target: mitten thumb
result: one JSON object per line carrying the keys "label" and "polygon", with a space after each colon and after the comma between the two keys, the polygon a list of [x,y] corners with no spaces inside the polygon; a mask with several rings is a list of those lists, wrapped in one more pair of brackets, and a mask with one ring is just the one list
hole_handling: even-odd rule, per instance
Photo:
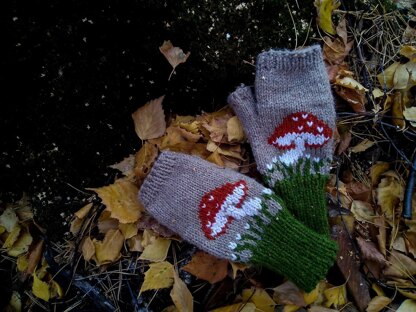
{"label": "mitten thumb", "polygon": [[250,140],[250,135],[253,131],[254,123],[257,116],[257,112],[256,103],[251,88],[243,85],[237,88],[234,92],[229,95],[228,100],[229,104],[235,112],[237,116],[240,120],[246,133]]}

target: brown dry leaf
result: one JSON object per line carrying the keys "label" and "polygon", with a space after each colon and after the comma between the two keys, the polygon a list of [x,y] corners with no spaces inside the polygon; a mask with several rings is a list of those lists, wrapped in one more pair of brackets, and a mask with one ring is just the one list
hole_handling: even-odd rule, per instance
{"label": "brown dry leaf", "polygon": [[77,218],[81,219],[85,218],[91,209],[93,205],[93,203],[90,203],[84,206],[76,212],[74,214]]}
{"label": "brown dry leaf", "polygon": [[127,240],[127,245],[130,251],[134,251],[141,252],[143,251],[142,240],[142,235],[140,234],[138,234]]}
{"label": "brown dry leaf", "polygon": [[121,257],[121,253],[120,253],[124,243],[124,238],[122,234],[119,230],[112,230],[114,229],[108,231],[105,235],[104,240],[102,241],[93,240],[95,248],[95,254],[96,260],[98,265],[106,264],[107,263],[111,263],[117,260]]}
{"label": "brown dry leaf", "polygon": [[123,175],[127,177],[131,177],[133,174],[133,170],[135,162],[135,155],[132,154],[127,157],[126,157],[121,161],[120,162],[109,166],[109,167],[120,171]]}
{"label": "brown dry leaf", "polygon": [[370,169],[370,174],[371,182],[373,186],[377,185],[380,181],[380,177],[383,173],[389,169],[389,164],[386,162],[377,162],[377,163],[373,165]]}
{"label": "brown dry leaf", "polygon": [[206,160],[215,164],[221,167],[225,167],[224,162],[221,156],[218,152],[219,151],[214,151],[214,152],[210,154],[211,155],[207,157]]}
{"label": "brown dry leaf", "polygon": [[386,245],[387,233],[387,229],[386,225],[385,218],[384,216],[379,216],[375,218],[374,219],[374,224],[377,226],[379,233],[377,236],[377,239],[380,252],[385,256],[386,256]]}
{"label": "brown dry leaf", "polygon": [[174,271],[174,282],[173,287],[170,293],[170,297],[171,297],[174,304],[178,311],[183,312],[193,311],[193,297],[191,293],[184,282],[181,280],[176,271]]}
{"label": "brown dry leaf", "polygon": [[412,312],[416,311],[416,302],[415,300],[407,299],[406,300],[402,302],[400,306],[396,311],[397,312]]}
{"label": "brown dry leaf", "polygon": [[164,288],[168,288],[172,286],[174,281],[174,269],[172,264],[165,261],[163,262],[154,263],[149,265],[149,269],[145,273],[144,280],[140,290],[139,295],[144,291]]}
{"label": "brown dry leaf", "polygon": [[367,139],[362,140],[360,143],[349,149],[352,153],[359,153],[364,151],[371,147],[375,144],[375,142]]}
{"label": "brown dry leaf", "polygon": [[335,286],[331,288],[324,290],[324,294],[327,300],[325,303],[325,307],[329,307],[333,306],[338,309],[340,307],[341,307],[347,303],[348,301],[347,297],[346,284],[343,284],[339,286]]}
{"label": "brown dry leaf", "polygon": [[134,174],[140,182],[146,177],[154,163],[158,155],[158,149],[155,145],[148,142],[145,143],[137,153],[136,153],[134,161]]}
{"label": "brown dry leaf", "polygon": [[70,231],[73,235],[77,235],[81,229],[84,220],[76,217],[74,217],[70,224]]}
{"label": "brown dry leaf", "polygon": [[319,306],[311,306],[308,310],[308,312],[339,312],[339,310],[337,310],[326,308]]}
{"label": "brown dry leaf", "polygon": [[410,122],[411,126],[416,127],[416,107],[409,107],[411,108],[405,107],[404,112],[403,110],[403,115],[406,120]]}
{"label": "brown dry leaf", "polygon": [[319,27],[324,31],[332,35],[336,34],[332,21],[332,12],[340,6],[340,2],[335,0],[315,0],[314,4],[317,9],[317,14],[318,14],[317,18]]}
{"label": "brown dry leaf", "polygon": [[136,110],[132,115],[134,121],[136,133],[141,140],[145,140],[157,138],[161,137],[165,132],[166,128],[166,124],[164,112],[162,107],[162,103],[164,96],[158,98],[148,102],[143,106]]}
{"label": "brown dry leaf", "polygon": [[126,240],[136,235],[138,231],[137,223],[128,223],[124,224],[120,223],[118,227],[121,232]]}
{"label": "brown dry leaf", "polygon": [[392,64],[381,73],[378,75],[377,76],[378,79],[381,86],[387,85],[386,86],[386,88],[391,89],[393,88],[394,84],[393,82],[394,74],[397,68],[400,63],[399,62],[395,62]]}
{"label": "brown dry leaf", "polygon": [[82,249],[82,254],[84,258],[85,261],[90,261],[95,254],[95,246],[93,242],[89,236],[87,236],[83,241],[81,251]]}
{"label": "brown dry leaf", "polygon": [[407,249],[406,244],[404,237],[400,235],[396,237],[392,245],[393,249],[394,249],[401,252],[406,253],[407,253]]}
{"label": "brown dry leaf", "polygon": [[232,116],[227,122],[227,137],[229,142],[232,143],[241,143],[245,140],[244,131],[242,125],[237,116]]}
{"label": "brown dry leaf", "polygon": [[259,288],[254,288],[254,287],[250,289],[244,289],[242,292],[242,300],[245,302],[250,302],[254,303],[256,307],[256,311],[263,312],[273,312],[276,305],[276,304],[266,291],[266,290]]}
{"label": "brown dry leaf", "polygon": [[232,268],[233,273],[232,277],[234,280],[237,276],[239,270],[240,271],[242,272],[248,268],[250,267],[246,264],[229,261],[230,264]]}
{"label": "brown dry leaf", "polygon": [[209,141],[207,145],[206,144],[206,149],[211,152],[217,151],[220,155],[228,156],[244,161],[244,159],[241,154],[242,153],[241,146],[239,145],[221,145],[221,147],[212,141]]}
{"label": "brown dry leaf", "polygon": [[227,271],[228,261],[224,259],[219,259],[213,256],[202,251],[199,251],[194,254],[190,263],[181,268],[190,273],[200,279],[205,280],[213,284],[222,280],[227,276]]}
{"label": "brown dry leaf", "polygon": [[400,48],[399,53],[400,54],[406,57],[411,61],[415,62],[416,60],[416,47],[408,45],[404,45]]}
{"label": "brown dry leaf", "polygon": [[226,143],[228,142],[227,138],[228,128],[228,122],[231,118],[231,114],[226,114],[224,115],[212,118],[209,123],[203,123],[202,125],[205,129],[209,131],[209,135],[212,141],[216,142],[217,143]]}
{"label": "brown dry leaf", "polygon": [[164,261],[166,258],[170,247],[171,241],[172,240],[168,239],[159,237],[151,243],[145,246],[143,252],[138,259],[143,260],[147,260],[153,262],[157,262]]}
{"label": "brown dry leaf", "polygon": [[145,229],[143,232],[142,239],[142,245],[144,248],[153,243],[155,242],[158,237],[158,236],[154,231],[149,229]]}
{"label": "brown dry leaf", "polygon": [[19,220],[14,210],[10,208],[7,208],[0,217],[0,225],[6,229],[6,231],[10,233],[14,228],[19,221]]}
{"label": "brown dry leaf", "polygon": [[399,129],[403,129],[406,127],[406,123],[404,119],[403,113],[404,109],[406,106],[407,98],[404,92],[398,91],[395,91],[391,100],[391,109],[392,119],[393,125],[394,125]]}
{"label": "brown dry leaf", "polygon": [[276,303],[282,304],[286,304],[295,305],[299,307],[302,307],[306,305],[304,298],[304,296],[300,289],[293,283],[289,281],[286,282],[273,289],[274,293],[273,298]]}
{"label": "brown dry leaf", "polygon": [[394,250],[393,249],[388,258],[389,264],[383,273],[386,276],[404,278],[410,278],[411,276],[416,274],[416,263],[414,260],[399,252]]}
{"label": "brown dry leaf", "polygon": [[110,229],[118,229],[119,223],[119,222],[117,219],[111,218],[111,213],[110,211],[104,210],[101,214],[98,220],[98,226],[99,232],[103,234],[107,233]]}
{"label": "brown dry leaf", "polygon": [[366,310],[366,312],[378,312],[385,308],[385,307],[391,303],[392,299],[389,298],[384,296],[377,296],[373,297],[368,306]]}
{"label": "brown dry leaf", "polygon": [[8,249],[7,253],[9,256],[16,257],[22,254],[27,252],[33,240],[33,239],[26,227],[22,227],[22,229],[19,236],[17,240],[10,249]]}
{"label": "brown dry leaf", "polygon": [[334,82],[340,71],[348,69],[348,67],[344,60],[349,53],[352,48],[354,41],[352,41],[345,43],[343,38],[335,38],[334,40],[327,36],[324,37],[323,55],[325,62],[326,67],[330,81]]}
{"label": "brown dry leaf", "polygon": [[238,303],[226,306],[212,310],[209,311],[212,312],[256,312],[257,309],[256,308],[255,304],[250,302],[247,303],[245,302],[241,303]]}
{"label": "brown dry leaf", "polygon": [[383,174],[384,178],[382,178],[376,190],[376,195],[377,203],[380,207],[382,212],[386,217],[388,221],[392,221],[394,216],[396,212],[396,207],[400,204],[403,199],[404,193],[404,187],[398,175],[393,171],[388,171]]}
{"label": "brown dry leaf", "polygon": [[379,263],[383,268],[386,262],[386,261],[384,257],[377,248],[373,242],[369,241],[367,241],[361,237],[357,237],[356,239],[361,251],[361,256],[365,259],[377,262],[378,263]]}
{"label": "brown dry leaf", "polygon": [[372,222],[376,216],[372,207],[370,203],[362,201],[356,200],[354,200],[351,205],[351,211],[353,214],[356,220],[363,222],[368,221],[368,222]]}
{"label": "brown dry leaf", "polygon": [[113,184],[99,188],[89,188],[95,192],[96,192],[106,206],[106,210],[111,211],[111,217],[117,219],[121,223],[132,223],[137,221],[144,209],[137,199],[138,189],[132,182],[124,179],[119,179]]}
{"label": "brown dry leaf", "polygon": [[42,255],[43,247],[44,243],[42,239],[41,241],[37,242],[34,246],[30,251],[27,257],[27,264],[26,273],[31,274],[33,274],[38,264],[42,257]]}
{"label": "brown dry leaf", "polygon": [[160,52],[163,54],[173,68],[173,70],[171,74],[170,75],[168,80],[170,80],[172,74],[177,66],[182,63],[185,63],[189,56],[190,56],[190,52],[189,52],[185,54],[182,49],[178,47],[174,47],[170,40],[166,41],[164,41],[162,46],[159,47]]}

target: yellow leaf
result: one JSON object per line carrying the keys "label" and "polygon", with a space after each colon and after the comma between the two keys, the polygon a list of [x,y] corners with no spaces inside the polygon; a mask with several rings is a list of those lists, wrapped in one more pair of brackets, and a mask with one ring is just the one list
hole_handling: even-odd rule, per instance
{"label": "yellow leaf", "polygon": [[389,164],[386,162],[377,162],[377,163],[373,165],[370,169],[370,176],[373,187],[374,186],[378,184],[380,179],[381,174],[388,170],[389,168]]}
{"label": "yellow leaf", "polygon": [[374,283],[372,285],[372,289],[376,292],[377,296],[385,296],[385,294],[383,290],[378,284]]}
{"label": "yellow leaf", "polygon": [[353,153],[357,153],[362,152],[373,146],[376,143],[373,141],[371,141],[367,139],[362,140],[360,143],[355,146],[350,148],[349,150]]}
{"label": "yellow leaf", "polygon": [[158,236],[154,231],[147,229],[146,228],[143,232],[142,243],[142,245],[144,248],[153,243],[158,237]]}
{"label": "yellow leaf", "polygon": [[132,154],[123,159],[123,160],[115,164],[109,166],[109,167],[120,171],[123,175],[127,177],[128,180],[132,180],[133,172],[135,161],[135,156],[136,155]]}
{"label": "yellow leaf", "polygon": [[222,280],[226,277],[228,269],[228,261],[224,259],[219,259],[212,255],[206,253],[202,251],[197,251],[193,256],[191,262],[190,262],[182,268],[184,270],[199,278],[207,281],[213,284]]}
{"label": "yellow leaf", "polygon": [[340,2],[333,0],[316,0],[315,3],[314,3],[317,9],[318,17],[318,23],[320,28],[324,31],[328,33],[333,35],[336,34],[332,21],[332,14],[333,10],[334,10],[340,6]]}
{"label": "yellow leaf", "polygon": [[308,310],[308,312],[338,312],[341,310],[337,310],[321,307],[323,306],[311,306]]}
{"label": "yellow leaf", "polygon": [[62,298],[64,294],[62,289],[61,287],[56,281],[52,280],[51,280],[50,284],[50,288],[51,298],[56,298],[54,297]]}
{"label": "yellow leaf", "polygon": [[170,293],[172,300],[179,312],[188,312],[193,311],[193,297],[191,293],[184,282],[180,279],[176,271],[174,273],[174,282],[173,287]]}
{"label": "yellow leaf", "polygon": [[400,63],[399,62],[395,62],[392,64],[381,73],[378,75],[377,76],[378,80],[381,85],[382,86],[386,85],[386,88],[391,89],[392,89],[394,85],[393,78],[394,80],[394,75],[397,68]]}
{"label": "yellow leaf", "polygon": [[310,304],[318,305],[322,303],[324,301],[324,297],[323,292],[326,287],[326,283],[324,281],[320,281],[322,282],[319,282],[315,288],[315,289],[308,293],[304,293],[303,295],[305,303],[305,305],[312,305]]}
{"label": "yellow leaf", "polygon": [[81,230],[81,226],[83,225],[84,220],[76,217],[75,216],[71,222],[70,227],[70,232],[74,235],[79,234],[77,233]]}
{"label": "yellow leaf", "polygon": [[124,240],[122,233],[118,230],[111,229],[106,233],[103,241],[98,241],[94,240],[93,242],[95,246],[95,253],[98,265],[100,265],[113,262],[119,259],[121,255],[120,252],[123,246]]}
{"label": "yellow leaf", "polygon": [[127,240],[127,244],[130,251],[134,251],[141,252],[143,251],[142,240],[142,235],[140,234],[138,234]]}
{"label": "yellow leaf", "polygon": [[77,218],[82,219],[87,216],[87,215],[91,209],[93,205],[93,203],[90,203],[84,206],[76,212],[74,214]]}
{"label": "yellow leaf", "polygon": [[392,299],[389,298],[384,296],[376,296],[372,298],[367,307],[366,312],[378,312],[385,308],[387,305],[391,303]]}
{"label": "yellow leaf", "polygon": [[371,222],[376,216],[372,207],[370,203],[362,201],[356,200],[354,200],[351,205],[351,211],[356,219],[363,222],[367,221]]}
{"label": "yellow leaf", "polygon": [[221,147],[214,142],[210,140],[206,146],[206,149],[211,152],[217,151],[219,154],[236,158],[240,160],[244,160],[244,159],[241,155],[241,149],[240,145],[236,145],[232,146],[228,145],[221,145]]}
{"label": "yellow leaf", "polygon": [[152,166],[158,155],[158,149],[155,145],[148,142],[145,143],[141,148],[136,154],[134,162],[134,173],[137,179],[141,182],[147,175],[150,171]]}
{"label": "yellow leaf", "polygon": [[165,261],[163,262],[154,263],[149,265],[149,269],[145,273],[144,280],[140,290],[139,295],[144,291],[171,287],[173,285],[174,277],[174,272],[173,265]]}
{"label": "yellow leaf", "polygon": [[399,64],[396,69],[394,73],[393,82],[393,88],[397,90],[406,89],[408,85],[410,76],[409,72],[408,72],[406,64]]}
{"label": "yellow leaf", "polygon": [[[162,46],[158,48],[160,51],[165,57],[173,68],[173,71],[181,63],[185,63],[189,56],[190,56],[190,52],[189,52],[185,54],[182,49],[178,47],[174,47],[170,40],[166,41],[164,41]],[[173,72],[170,74],[169,79],[172,74]]]}
{"label": "yellow leaf", "polygon": [[104,210],[99,217],[98,222],[98,228],[100,233],[104,234],[108,232],[108,230],[113,229],[118,229],[119,223],[119,221],[117,219],[111,218],[111,212],[107,210]]}
{"label": "yellow leaf", "polygon": [[48,302],[50,298],[50,291],[48,283],[45,282],[39,279],[36,273],[34,274],[33,275],[33,280],[32,291],[35,296],[43,300]]}
{"label": "yellow leaf", "polygon": [[7,208],[0,217],[0,225],[4,227],[6,230],[6,231],[10,233],[14,228],[16,224],[17,224],[19,220],[15,213],[13,209],[9,208]]}
{"label": "yellow leaf", "polygon": [[92,259],[92,258],[95,254],[95,246],[93,242],[89,236],[87,236],[84,240],[82,244],[82,255],[83,253],[84,260],[88,261]]}
{"label": "yellow leaf", "polygon": [[403,301],[399,308],[395,311],[398,312],[412,312],[416,311],[416,302],[415,300],[407,299],[404,301]]}
{"label": "yellow leaf", "polygon": [[274,292],[273,297],[274,301],[280,304],[293,305],[300,307],[306,306],[305,302],[304,297],[302,293],[298,287],[292,282],[288,281],[284,283],[273,289]]}
{"label": "yellow leaf", "polygon": [[403,45],[400,49],[399,53],[404,56],[408,58],[408,59],[412,61],[416,61],[416,47],[407,45]]}
{"label": "yellow leaf", "polygon": [[10,249],[17,240],[21,231],[21,228],[19,224],[17,223],[13,229],[9,234],[7,237],[7,238],[3,245],[3,248]]}
{"label": "yellow leaf", "polygon": [[299,310],[300,308],[299,306],[295,305],[287,304],[289,305],[285,305],[283,309],[283,312],[295,312]]}
{"label": "yellow leaf", "polygon": [[171,242],[171,240],[165,238],[159,237],[155,240],[155,241],[145,247],[143,252],[138,259],[143,260],[148,260],[154,262],[158,262],[163,261],[166,259],[167,255]]}
{"label": "yellow leaf", "polygon": [[224,163],[218,151],[214,151],[206,160],[211,162],[221,167],[224,167]]}
{"label": "yellow leaf", "polygon": [[373,88],[372,94],[375,99],[379,98],[384,96],[384,92],[379,88],[375,88],[374,90]]}
{"label": "yellow leaf", "polygon": [[273,300],[265,290],[260,288],[252,288],[250,289],[244,289],[242,293],[242,300],[245,302],[250,302],[254,303],[256,307],[256,311],[269,312],[273,312],[276,304]]}
{"label": "yellow leaf", "polygon": [[346,76],[342,78],[338,78],[338,76],[335,81],[335,84],[351,89],[364,92],[368,91],[368,89],[367,89],[357,81],[351,77]]}
{"label": "yellow leaf", "polygon": [[255,304],[250,302],[246,303],[245,302],[243,303],[238,303],[226,306],[212,310],[209,311],[211,312],[256,312],[256,308]]}
{"label": "yellow leaf", "polygon": [[242,272],[248,268],[250,267],[246,264],[229,261],[230,264],[232,268],[233,274],[233,278],[234,280],[237,276],[238,271],[240,271]]}
{"label": "yellow leaf", "polygon": [[17,240],[13,245],[7,252],[9,256],[16,257],[22,254],[27,252],[33,240],[32,236],[31,235],[26,228],[22,228],[21,232]]}
{"label": "yellow leaf", "polygon": [[409,107],[411,108],[405,107],[404,112],[403,110],[403,115],[406,120],[410,122],[411,126],[416,127],[416,107]]}
{"label": "yellow leaf", "polygon": [[13,291],[11,298],[9,302],[8,307],[6,307],[5,311],[12,312],[20,312],[22,311],[22,307],[21,298],[19,293],[15,291]]}
{"label": "yellow leaf", "polygon": [[128,239],[136,235],[138,231],[137,223],[126,223],[124,224],[120,223],[119,225],[119,229],[122,233],[125,239]]}
{"label": "yellow leaf", "polygon": [[342,284],[344,285],[337,286],[324,290],[324,294],[327,300],[324,305],[327,307],[335,306],[333,307],[337,308],[342,306],[348,302],[347,297],[346,284]]}
{"label": "yellow leaf", "polygon": [[165,132],[166,128],[166,124],[164,112],[162,107],[162,103],[164,96],[158,98],[148,102],[143,106],[136,110],[132,115],[134,121],[135,129],[136,133],[141,140],[146,140],[161,137]]}
{"label": "yellow leaf", "polygon": [[20,272],[25,272],[28,266],[28,259],[26,255],[20,255],[17,259],[17,270]]}
{"label": "yellow leaf", "polygon": [[240,143],[244,141],[244,131],[241,123],[237,117],[238,116],[232,116],[227,122],[227,133],[228,141],[234,143],[238,142]]}
{"label": "yellow leaf", "polygon": [[376,195],[377,203],[380,207],[383,214],[386,216],[387,220],[391,221],[395,212],[396,205],[397,207],[403,199],[404,193],[404,187],[396,173],[393,171],[387,171],[379,184],[376,190]]}
{"label": "yellow leaf", "polygon": [[138,189],[132,182],[123,179],[119,179],[113,184],[99,188],[89,188],[95,192],[96,192],[106,206],[106,210],[111,211],[111,217],[117,219],[121,223],[132,223],[137,221],[141,215],[141,213],[144,209],[137,199]]}

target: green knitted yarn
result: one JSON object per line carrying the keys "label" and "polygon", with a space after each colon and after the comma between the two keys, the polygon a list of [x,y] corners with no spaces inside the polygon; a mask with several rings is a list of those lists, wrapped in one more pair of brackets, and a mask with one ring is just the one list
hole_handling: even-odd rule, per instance
{"label": "green knitted yarn", "polygon": [[326,203],[324,188],[327,181],[328,177],[320,174],[311,175],[306,173],[303,177],[299,172],[291,177],[280,181],[276,181],[274,190],[284,198],[286,206],[296,218],[308,227],[321,234],[328,235],[330,230],[328,222],[327,208]]}
{"label": "green knitted yarn", "polygon": [[[273,216],[268,209],[268,201],[273,201],[281,203],[280,198],[275,195],[268,196],[266,195],[262,204],[261,216],[255,216],[250,223],[250,228],[242,237],[236,250],[240,251],[247,250],[252,252],[251,263],[264,266],[271,270],[279,273],[284,272],[283,274],[305,291],[310,291],[314,289],[317,284],[325,275],[335,259],[338,247],[334,241],[313,231],[297,221],[285,207]],[[262,239],[255,239],[256,236]],[[292,247],[297,245],[297,249]]]}

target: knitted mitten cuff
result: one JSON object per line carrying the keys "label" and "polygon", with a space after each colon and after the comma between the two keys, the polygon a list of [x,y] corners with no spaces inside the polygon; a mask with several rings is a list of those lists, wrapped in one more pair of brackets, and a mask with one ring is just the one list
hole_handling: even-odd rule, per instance
{"label": "knitted mitten cuff", "polygon": [[[324,187],[333,153],[332,130],[335,126],[335,113],[332,95],[329,82],[322,58],[320,46],[313,46],[302,50],[293,51],[271,50],[260,54],[257,60],[255,86],[254,95],[250,87],[240,87],[230,95],[228,101],[242,122],[251,145],[258,169],[262,173],[266,183],[280,194],[290,210],[297,218],[316,231],[327,234],[329,233],[324,193]],[[295,191],[304,190],[304,186],[314,188],[310,193],[315,199],[292,197],[290,193]]]}
{"label": "knitted mitten cuff", "polygon": [[299,222],[283,207],[280,199],[270,190],[253,180],[232,170],[221,168],[196,157],[172,152],[162,152],[142,186],[139,196],[147,211],[161,223],[180,235],[183,239],[220,258],[225,258],[235,261],[252,263],[265,266],[289,278],[300,287],[308,291],[314,288],[317,282],[323,278],[335,259],[337,247],[335,242],[312,231]]}

